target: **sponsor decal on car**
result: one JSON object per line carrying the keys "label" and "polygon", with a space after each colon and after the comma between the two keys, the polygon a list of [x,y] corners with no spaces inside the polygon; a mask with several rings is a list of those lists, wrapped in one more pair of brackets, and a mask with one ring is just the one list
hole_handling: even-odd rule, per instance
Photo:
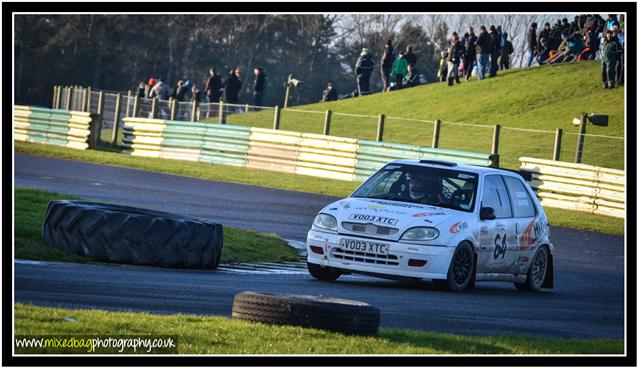
{"label": "sponsor decal on car", "polygon": [[466,222],[464,220],[463,222],[459,222],[455,223],[450,227],[449,232],[453,234],[455,234],[467,229],[468,226]]}
{"label": "sponsor decal on car", "polygon": [[529,257],[527,256],[518,256],[517,259],[517,264],[524,264],[529,262]]}
{"label": "sponsor decal on car", "polygon": [[411,216],[414,217],[426,217],[431,216],[446,215],[446,213],[442,212],[419,212],[421,213],[416,213]]}
{"label": "sponsor decal on car", "polygon": [[533,235],[535,220],[532,220],[526,228],[519,239],[519,248],[522,249],[526,249],[530,247],[536,242],[537,238],[537,237]]}
{"label": "sponsor decal on car", "polygon": [[378,216],[374,215],[362,214],[351,214],[349,218],[350,220],[365,221],[373,222],[387,225],[391,225],[393,226],[397,224],[398,220],[398,219],[394,218]]}
{"label": "sponsor decal on car", "polygon": [[408,208],[424,208],[424,206],[418,205],[409,204],[405,203],[391,202],[390,201],[386,202],[387,201],[372,200],[372,202],[387,206],[399,207]]}
{"label": "sponsor decal on car", "polygon": [[480,229],[480,233],[483,234],[487,234],[489,231],[487,226],[482,226]]}

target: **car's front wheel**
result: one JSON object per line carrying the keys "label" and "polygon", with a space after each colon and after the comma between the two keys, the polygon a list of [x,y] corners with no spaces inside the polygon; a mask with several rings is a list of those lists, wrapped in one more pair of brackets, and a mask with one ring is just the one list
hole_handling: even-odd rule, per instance
{"label": "car's front wheel", "polygon": [[324,281],[335,281],[341,274],[341,272],[333,268],[329,267],[322,267],[313,263],[307,262],[307,267],[310,274],[317,279]]}
{"label": "car's front wheel", "polygon": [[463,242],[458,245],[453,255],[447,275],[447,279],[443,280],[434,280],[434,284],[438,287],[448,290],[455,291],[462,291],[473,288],[475,280],[475,255],[471,245],[467,242]]}
{"label": "car's front wheel", "polygon": [[516,288],[523,291],[538,291],[544,283],[547,276],[549,261],[549,251],[546,245],[542,245],[537,251],[528,270],[526,282],[520,283],[515,283]]}

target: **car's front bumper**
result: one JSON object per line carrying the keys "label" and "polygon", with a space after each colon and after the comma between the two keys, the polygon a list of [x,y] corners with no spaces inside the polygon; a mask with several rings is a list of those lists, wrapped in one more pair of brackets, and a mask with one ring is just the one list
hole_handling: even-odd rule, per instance
{"label": "car's front bumper", "polygon": [[[307,237],[307,262],[335,268],[349,272],[402,277],[425,279],[446,279],[451,259],[455,249],[454,247],[416,245],[378,239],[361,238],[349,235],[333,234],[314,230],[310,230]],[[376,242],[386,244],[390,247],[388,257],[380,257],[372,253],[345,251],[341,248],[340,243],[342,238]],[[426,261],[424,266],[410,266],[408,261],[412,260]],[[321,247],[323,254],[316,253],[311,247]]]}

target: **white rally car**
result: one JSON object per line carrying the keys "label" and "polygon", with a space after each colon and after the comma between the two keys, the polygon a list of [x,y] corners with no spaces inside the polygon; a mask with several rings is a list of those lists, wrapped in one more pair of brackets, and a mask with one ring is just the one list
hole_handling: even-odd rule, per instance
{"label": "white rally car", "polygon": [[326,206],[316,217],[307,237],[307,264],[310,274],[319,280],[334,281],[342,274],[357,273],[386,278],[403,279],[431,279],[437,285],[456,291],[473,288],[476,281],[512,281],[518,289],[536,291],[542,288],[553,288],[553,246],[549,240],[549,228],[547,218],[540,203],[529,186],[519,174],[505,170],[429,160],[397,160],[386,165],[369,178],[349,197]]}

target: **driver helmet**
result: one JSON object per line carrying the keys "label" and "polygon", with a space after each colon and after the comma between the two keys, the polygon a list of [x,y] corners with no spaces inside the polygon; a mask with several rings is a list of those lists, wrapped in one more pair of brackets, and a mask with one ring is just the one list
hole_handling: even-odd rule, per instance
{"label": "driver helmet", "polygon": [[408,192],[409,196],[413,199],[418,199],[422,198],[427,194],[432,193],[437,184],[437,177],[429,175],[423,172],[416,171],[414,172],[409,172],[405,175],[408,182]]}

